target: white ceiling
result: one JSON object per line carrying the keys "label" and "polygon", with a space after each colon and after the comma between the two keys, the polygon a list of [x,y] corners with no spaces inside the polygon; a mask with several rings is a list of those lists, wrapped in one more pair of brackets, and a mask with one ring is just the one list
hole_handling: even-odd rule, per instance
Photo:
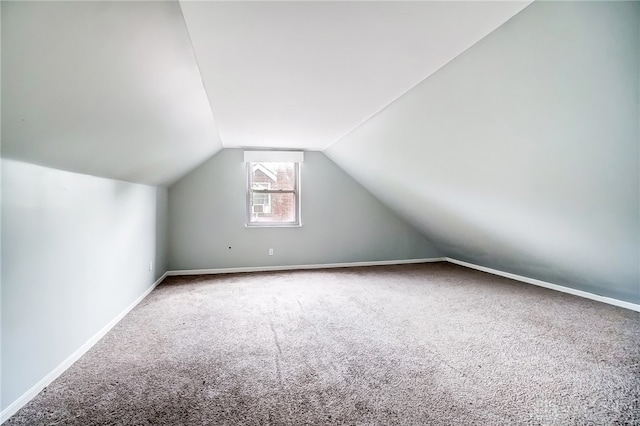
{"label": "white ceiling", "polygon": [[2,1],[2,156],[61,169],[147,184],[167,184],[181,176],[221,148],[221,144],[179,6],[178,2],[8,2]]}
{"label": "white ceiling", "polygon": [[52,167],[111,178],[157,185],[170,184],[224,147],[258,147],[321,150],[329,146],[524,8],[529,2],[209,2],[194,1],[104,2],[2,2],[2,156]]}
{"label": "white ceiling", "polygon": [[495,29],[531,2],[218,2],[180,1],[224,147],[268,147],[322,150],[336,141]]}

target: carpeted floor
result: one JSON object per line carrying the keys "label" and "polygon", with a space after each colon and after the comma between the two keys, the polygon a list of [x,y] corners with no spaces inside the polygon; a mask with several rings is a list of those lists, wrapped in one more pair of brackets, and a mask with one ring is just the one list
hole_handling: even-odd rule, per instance
{"label": "carpeted floor", "polygon": [[320,425],[329,424],[374,425],[402,424],[406,425],[589,424],[640,424],[640,317],[638,313],[448,264],[426,264],[400,266],[168,278],[72,367],[8,421],[7,425],[63,424],[68,425],[211,425]]}

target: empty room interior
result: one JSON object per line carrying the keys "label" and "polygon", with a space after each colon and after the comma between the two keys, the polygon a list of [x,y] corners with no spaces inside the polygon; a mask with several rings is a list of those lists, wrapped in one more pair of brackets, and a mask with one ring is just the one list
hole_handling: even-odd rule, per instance
{"label": "empty room interior", "polygon": [[7,425],[325,425],[531,425],[640,424],[640,1],[484,1],[255,1],[1,1],[1,257],[0,422]]}

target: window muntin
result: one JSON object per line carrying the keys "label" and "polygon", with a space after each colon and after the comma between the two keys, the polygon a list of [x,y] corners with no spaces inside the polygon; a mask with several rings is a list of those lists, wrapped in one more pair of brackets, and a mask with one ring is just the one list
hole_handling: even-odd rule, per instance
{"label": "window muntin", "polygon": [[299,164],[295,162],[247,162],[248,183],[247,198],[247,213],[249,226],[296,226],[300,224],[299,181]]}

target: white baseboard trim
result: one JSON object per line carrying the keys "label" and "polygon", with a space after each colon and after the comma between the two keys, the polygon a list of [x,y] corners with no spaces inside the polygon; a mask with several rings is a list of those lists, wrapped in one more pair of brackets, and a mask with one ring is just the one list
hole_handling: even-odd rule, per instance
{"label": "white baseboard trim", "polygon": [[400,264],[425,263],[432,262],[448,262],[522,282],[570,294],[628,309],[635,311],[640,312],[640,305],[587,292],[551,283],[466,262],[448,257],[432,258],[359,262],[324,264],[298,265],[266,266],[186,270],[175,270],[166,272],[168,276],[204,275],[215,274],[238,273],[295,270],[341,268],[364,266],[376,266]]}
{"label": "white baseboard trim", "polygon": [[538,286],[566,293],[612,305],[640,312],[640,304],[636,304],[583,291],[555,284],[502,271],[470,263],[447,257],[445,260],[451,263],[477,270]]}
{"label": "white baseboard trim", "polygon": [[167,271],[140,296],[72,354],[14,402],[0,412],[0,425],[8,419],[65,371],[103,337],[107,333],[127,314],[136,306],[168,276],[202,275],[252,272],[321,269],[408,264],[438,262],[444,261],[522,282],[570,294],[640,312],[640,305],[579,290],[482,266],[447,257],[432,258],[376,261],[324,264],[269,266],[246,267]]}
{"label": "white baseboard trim", "polygon": [[425,263],[447,261],[443,256],[436,258],[410,259],[397,260],[371,261],[342,263],[298,265],[266,266],[244,267],[208,269],[184,270],[180,270],[168,271],[167,276],[202,275],[236,273],[297,270],[320,269],[355,267],[366,266],[377,266],[403,264]]}
{"label": "white baseboard trim", "polygon": [[7,420],[43,390],[47,386],[57,378],[92,347],[122,319],[127,314],[136,306],[162,282],[168,275],[166,271],[162,276],[151,285],[148,289],[126,308],[87,341],[54,369],[20,397],[0,412],[0,425]]}

